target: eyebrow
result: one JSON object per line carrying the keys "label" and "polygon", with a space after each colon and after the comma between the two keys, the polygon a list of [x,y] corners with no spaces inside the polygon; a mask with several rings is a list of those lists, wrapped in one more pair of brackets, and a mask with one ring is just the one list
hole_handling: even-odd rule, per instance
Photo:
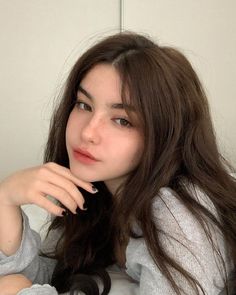
{"label": "eyebrow", "polygon": [[[110,107],[113,109],[119,109],[123,110],[123,109],[131,111],[135,111],[134,107],[128,104],[118,103],[112,103]],[[79,91],[85,95],[85,96],[91,100],[94,100],[94,97],[86,90],[81,86],[79,84],[78,91]]]}

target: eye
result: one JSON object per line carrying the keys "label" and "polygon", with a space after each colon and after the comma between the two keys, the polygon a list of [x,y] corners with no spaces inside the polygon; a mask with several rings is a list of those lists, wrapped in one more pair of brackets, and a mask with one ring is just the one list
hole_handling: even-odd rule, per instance
{"label": "eye", "polygon": [[113,120],[118,124],[123,127],[132,127],[131,123],[127,120],[123,118],[118,118]]}
{"label": "eye", "polygon": [[91,111],[92,110],[90,106],[87,104],[81,101],[77,101],[76,104],[77,108],[83,110],[87,111]]}

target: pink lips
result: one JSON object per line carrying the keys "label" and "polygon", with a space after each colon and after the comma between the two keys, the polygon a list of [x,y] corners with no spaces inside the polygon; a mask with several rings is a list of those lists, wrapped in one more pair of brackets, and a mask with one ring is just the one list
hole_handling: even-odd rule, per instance
{"label": "pink lips", "polygon": [[75,149],[77,150],[73,150],[73,154],[75,159],[83,163],[88,164],[92,164],[98,161],[93,155],[86,151],[81,149]]}

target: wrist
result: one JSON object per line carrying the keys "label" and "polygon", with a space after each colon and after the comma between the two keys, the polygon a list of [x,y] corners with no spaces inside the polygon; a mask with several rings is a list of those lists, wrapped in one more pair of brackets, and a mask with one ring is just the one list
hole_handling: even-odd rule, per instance
{"label": "wrist", "polygon": [[5,190],[4,189],[4,185],[0,184],[0,207],[20,207],[14,204],[11,204],[10,196],[9,195],[7,191]]}

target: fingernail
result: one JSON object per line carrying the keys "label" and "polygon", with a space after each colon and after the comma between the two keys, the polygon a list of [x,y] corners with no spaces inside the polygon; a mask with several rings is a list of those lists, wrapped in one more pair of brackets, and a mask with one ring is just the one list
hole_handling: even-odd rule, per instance
{"label": "fingernail", "polygon": [[95,194],[96,192],[97,194],[98,190],[93,184],[92,189]]}
{"label": "fingernail", "polygon": [[62,211],[62,215],[65,217],[66,216],[68,216],[69,212],[67,210],[63,210],[65,211]]}
{"label": "fingernail", "polygon": [[76,214],[80,214],[84,211],[88,210],[88,208],[83,206],[83,209],[82,209],[79,207],[77,207],[76,212]]}

